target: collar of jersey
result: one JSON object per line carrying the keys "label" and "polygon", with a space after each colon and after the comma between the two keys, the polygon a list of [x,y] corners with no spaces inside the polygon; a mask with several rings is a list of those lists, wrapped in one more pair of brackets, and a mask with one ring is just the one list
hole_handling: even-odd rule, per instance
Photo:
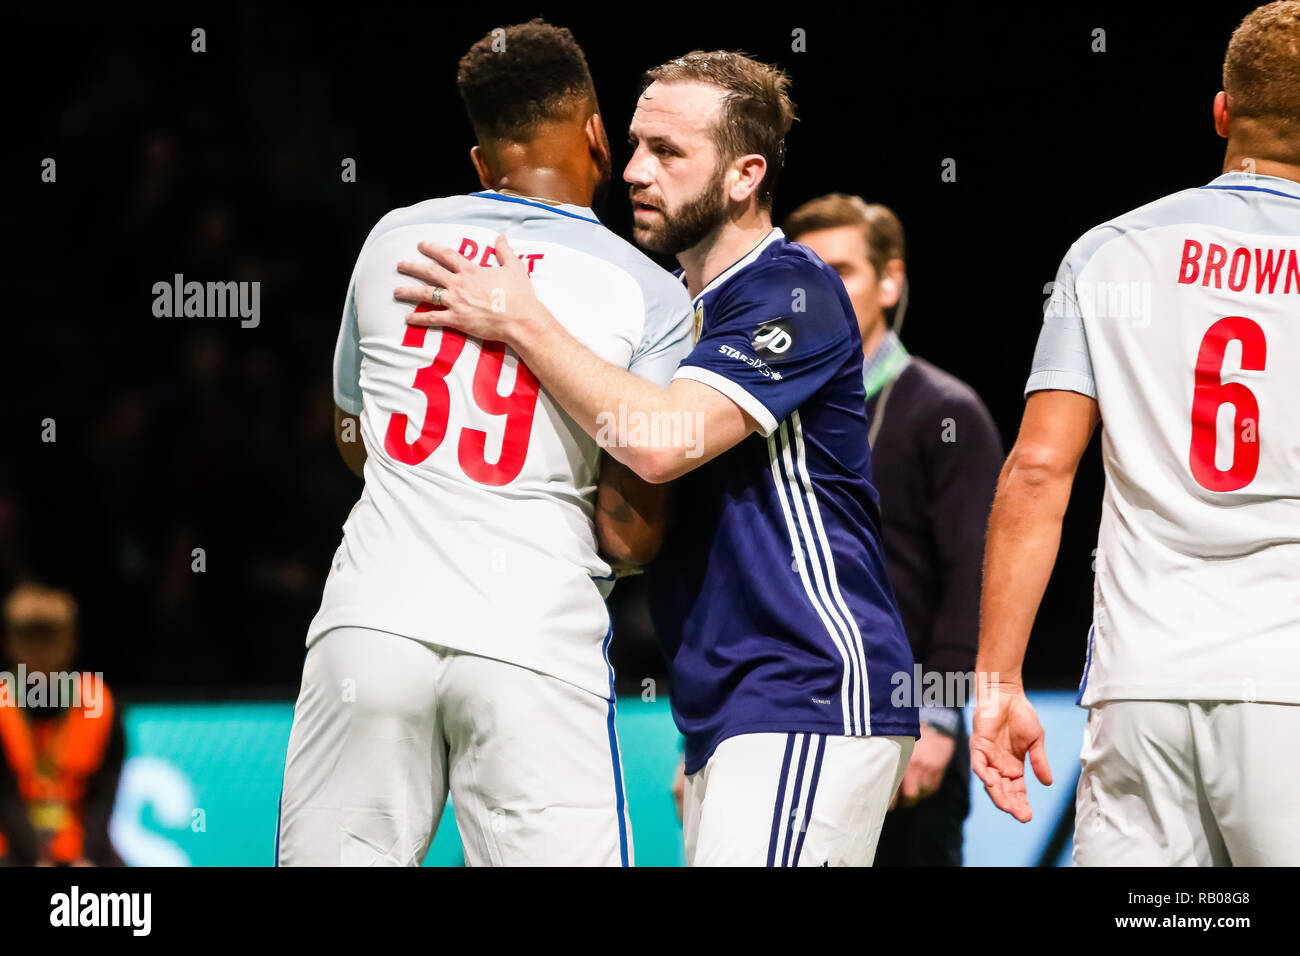
{"label": "collar of jersey", "polygon": [[568,204],[544,202],[535,199],[506,195],[494,190],[487,190],[469,194],[472,196],[531,206],[561,215],[598,224],[601,224],[591,209]]}
{"label": "collar of jersey", "polygon": [[[739,271],[750,264],[772,243],[784,237],[783,231],[778,227],[773,227],[770,233],[743,257],[725,270],[708,283],[694,298],[693,302],[698,303],[703,296],[731,278]],[[681,281],[686,284],[684,269],[678,274]]]}
{"label": "collar of jersey", "polygon": [[1221,175],[1202,188],[1212,189],[1256,191],[1270,193],[1300,200],[1300,184],[1288,179],[1242,171],[1233,171]]}

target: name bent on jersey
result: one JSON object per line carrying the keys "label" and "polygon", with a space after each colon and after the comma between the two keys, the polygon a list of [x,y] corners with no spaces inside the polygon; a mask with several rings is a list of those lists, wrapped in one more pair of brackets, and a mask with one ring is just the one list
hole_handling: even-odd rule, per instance
{"label": "name bent on jersey", "polygon": [[919,735],[918,710],[891,703],[893,674],[910,674],[914,663],[885,571],[877,496],[871,482],[860,333],[839,276],[804,247],[790,242],[775,228],[759,246],[708,284],[693,301],[702,337],[674,375],[707,384],[727,395],[759,423],[761,431],[678,481],[675,522],[649,575],[651,612],[670,664],[673,714],[686,739],[686,773],[701,769],[722,739],[743,733],[808,732],[855,736]]}

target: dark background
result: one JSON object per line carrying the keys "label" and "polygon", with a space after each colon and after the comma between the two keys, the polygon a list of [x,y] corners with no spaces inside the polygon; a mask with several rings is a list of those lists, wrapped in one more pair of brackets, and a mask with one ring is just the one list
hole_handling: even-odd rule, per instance
{"label": "dark background", "polygon": [[[1227,37],[1253,3],[1219,3],[1213,12],[1184,5],[1078,4],[1070,8],[965,6],[733,6],[716,15],[688,5],[553,5],[445,5],[196,12],[39,9],[8,18],[4,34],[8,272],[0,491],[0,588],[30,574],[71,588],[83,603],[83,665],[140,694],[294,694],[306,635],[344,518],[361,489],[337,457],[332,438],[331,358],[350,270],[369,227],[390,208],[478,188],[466,155],[473,138],[454,90],[455,60],[489,29],[540,14],[572,29],[588,55],[620,174],[629,152],[624,140],[643,69],[695,47],[741,49],[790,71],[798,115],[775,208],[777,222],[803,200],[837,189],[894,207],[907,230],[911,299],[903,337],[909,349],[973,384],[1011,447],[1048,284],[1071,241],[1095,223],[1220,173],[1223,148],[1210,119]],[[1103,487],[1097,440],[1081,467],[1055,573],[1030,646],[1026,675],[1033,688],[1077,683],[1091,611],[1091,563]],[[179,272],[198,281],[260,280],[262,322],[253,330],[232,319],[154,318],[152,285]],[[636,588],[624,587],[613,651],[625,689],[663,668],[638,616]],[[624,190],[615,188],[601,218],[625,237],[631,221]],[[192,28],[207,30],[207,53],[190,52]],[[356,159],[358,182],[341,182],[343,158]],[[57,160],[57,182],[40,181],[43,158]],[[194,547],[205,549],[207,572],[190,572]],[[793,29],[806,30],[807,53],[791,52]],[[957,182],[940,180],[943,159],[956,159]],[[1094,28],[1106,30],[1106,53],[1091,52]],[[43,420],[54,419],[58,441],[42,442]]]}

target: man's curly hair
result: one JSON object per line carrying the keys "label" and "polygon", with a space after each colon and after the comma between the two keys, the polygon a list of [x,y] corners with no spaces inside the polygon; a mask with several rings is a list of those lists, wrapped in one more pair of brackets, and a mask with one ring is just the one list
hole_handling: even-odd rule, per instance
{"label": "man's curly hair", "polygon": [[579,105],[589,103],[594,110],[596,99],[593,81],[584,54],[569,30],[536,18],[526,23],[494,29],[473,45],[458,63],[457,85],[477,135],[481,137],[525,141],[540,124],[566,117]]}

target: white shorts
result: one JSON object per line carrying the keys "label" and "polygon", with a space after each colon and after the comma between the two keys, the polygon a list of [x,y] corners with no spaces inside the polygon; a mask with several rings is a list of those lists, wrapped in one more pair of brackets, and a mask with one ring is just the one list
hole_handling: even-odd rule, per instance
{"label": "white shorts", "polygon": [[450,791],[467,865],[632,865],[632,851],[612,702],[557,679],[518,666],[369,629],[346,627],[329,630],[308,650],[286,760],[276,851],[278,865],[416,866],[423,862]]}
{"label": "white shorts", "polygon": [[1081,773],[1077,795],[1073,862],[1078,866],[1300,865],[1300,776],[1296,764],[1300,749],[1300,705],[1271,703],[1125,700],[1104,702],[1091,707],[1084,736]]}
{"label": "white shorts", "polygon": [[754,733],[725,738],[703,768],[687,778],[684,805],[685,848],[688,866],[871,866],[885,814],[902,779],[915,741],[910,737],[853,737],[808,733]]}

